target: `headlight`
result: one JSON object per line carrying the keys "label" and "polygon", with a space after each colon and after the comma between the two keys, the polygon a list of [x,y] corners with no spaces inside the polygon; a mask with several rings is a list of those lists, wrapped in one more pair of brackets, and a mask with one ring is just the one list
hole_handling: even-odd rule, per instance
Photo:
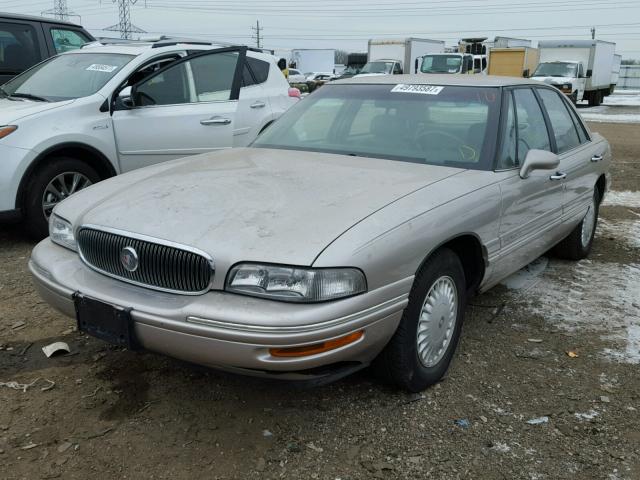
{"label": "headlight", "polygon": [[570,84],[564,84],[562,87],[563,89],[568,90],[572,90],[572,85]]}
{"label": "headlight", "polygon": [[17,130],[18,127],[14,125],[8,125],[6,126],[0,126],[0,139],[5,137]]}
{"label": "headlight", "polygon": [[74,236],[73,229],[71,223],[52,213],[49,220],[49,234],[52,241],[66,248],[77,251],[77,245]]}
{"label": "headlight", "polygon": [[308,268],[255,264],[241,264],[236,266],[230,271],[227,280],[226,290],[231,292],[285,301],[306,303],[327,301],[352,296],[367,291],[365,275],[360,270],[353,268]]}

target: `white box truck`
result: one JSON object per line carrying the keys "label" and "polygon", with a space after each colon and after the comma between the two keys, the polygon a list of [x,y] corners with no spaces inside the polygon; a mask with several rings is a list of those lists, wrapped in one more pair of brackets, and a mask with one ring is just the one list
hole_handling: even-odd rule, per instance
{"label": "white box truck", "polygon": [[540,60],[532,78],[554,85],[570,97],[573,102],[585,100],[592,106],[600,105],[604,96],[610,95],[615,49],[615,43],[598,40],[560,40],[556,41],[539,41],[538,46]]}
{"label": "white box truck", "polygon": [[294,49],[291,53],[292,62],[295,62],[295,68],[304,74],[311,73],[326,73],[333,74],[335,65],[335,49]]}
{"label": "white box truck", "polygon": [[371,39],[368,43],[368,62],[362,69],[358,76],[367,75],[376,75],[410,73],[418,73],[422,56],[431,53],[443,53],[445,46],[444,41],[415,38],[408,38],[404,39]]}

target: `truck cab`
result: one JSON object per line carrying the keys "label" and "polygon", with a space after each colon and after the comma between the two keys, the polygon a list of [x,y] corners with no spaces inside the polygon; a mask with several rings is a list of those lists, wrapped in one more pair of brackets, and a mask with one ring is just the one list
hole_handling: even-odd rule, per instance
{"label": "truck cab", "polygon": [[586,83],[586,78],[583,64],[578,61],[554,61],[550,62],[542,62],[537,67],[531,78],[534,80],[542,81],[556,87],[568,96],[574,104],[583,99]]}
{"label": "truck cab", "polygon": [[438,53],[436,54],[428,54],[422,57],[420,72],[428,74],[474,74],[473,55],[458,53]]}
{"label": "truck cab", "polygon": [[399,74],[403,74],[403,68],[402,61],[394,59],[380,59],[367,62],[356,77],[382,75]]}

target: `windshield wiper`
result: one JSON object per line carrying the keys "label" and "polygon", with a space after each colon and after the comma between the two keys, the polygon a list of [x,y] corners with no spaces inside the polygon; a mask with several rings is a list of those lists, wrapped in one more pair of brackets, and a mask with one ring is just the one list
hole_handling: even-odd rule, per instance
{"label": "windshield wiper", "polygon": [[49,102],[46,98],[26,93],[13,93],[10,97],[18,98],[22,98],[43,102]]}

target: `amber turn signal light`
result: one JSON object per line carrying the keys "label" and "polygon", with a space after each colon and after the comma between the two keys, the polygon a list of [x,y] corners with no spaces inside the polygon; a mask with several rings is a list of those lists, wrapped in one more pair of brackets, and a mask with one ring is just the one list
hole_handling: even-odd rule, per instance
{"label": "amber turn signal light", "polygon": [[319,343],[304,346],[287,348],[273,348],[269,349],[270,354],[275,357],[301,357],[313,355],[336,349],[355,342],[364,336],[364,331],[356,331],[345,336]]}
{"label": "amber turn signal light", "polygon": [[12,125],[7,125],[9,126],[4,126],[0,127],[0,139],[5,137],[10,134],[14,132],[19,127]]}

